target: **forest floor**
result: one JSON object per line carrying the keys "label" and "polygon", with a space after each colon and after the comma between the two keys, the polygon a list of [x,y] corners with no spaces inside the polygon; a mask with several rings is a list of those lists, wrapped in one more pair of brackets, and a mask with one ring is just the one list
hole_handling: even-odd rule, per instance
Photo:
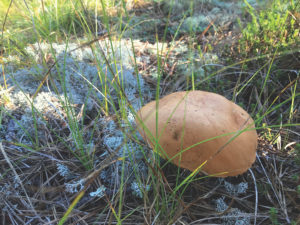
{"label": "forest floor", "polygon": [[[122,17],[112,9],[106,16],[96,18],[96,26],[91,26],[91,32],[73,34],[55,41],[45,38],[33,43],[23,43],[23,47],[10,54],[4,43],[1,50],[0,105],[0,203],[1,211],[0,220],[2,224],[56,224],[65,222],[69,224],[269,224],[300,224],[300,171],[299,76],[300,66],[299,41],[273,47],[262,41],[260,47],[246,39],[241,27],[252,23],[251,14],[252,10],[263,10],[263,6],[253,3],[251,10],[245,10],[247,6],[235,1],[195,1],[193,6],[180,1],[173,6],[167,1],[136,1]],[[154,154],[136,130],[135,118],[137,110],[150,101],[174,92],[183,90],[204,90],[220,94],[244,108],[254,119],[259,137],[256,161],[248,172],[236,177],[220,178],[198,174],[192,177],[190,172],[165,161]],[[289,11],[299,27],[299,14]]]}

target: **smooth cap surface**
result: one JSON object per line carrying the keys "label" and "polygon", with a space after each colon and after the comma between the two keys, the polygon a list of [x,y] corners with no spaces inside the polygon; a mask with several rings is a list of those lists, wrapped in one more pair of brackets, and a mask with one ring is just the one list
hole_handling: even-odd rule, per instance
{"label": "smooth cap surface", "polygon": [[[166,96],[159,100],[158,111],[156,109],[156,101],[150,102],[140,109],[137,115],[136,121],[138,129],[142,136],[149,144],[153,149],[155,146],[155,138],[158,137],[159,148],[157,148],[161,156],[166,159],[172,158],[172,162],[181,167],[193,171],[197,169],[201,164],[208,160],[201,169],[202,172],[220,177],[235,176],[245,172],[254,162],[256,157],[257,137],[256,129],[241,131],[245,129],[255,128],[253,120],[248,113],[239,106],[220,95],[213,93],[201,91],[191,91],[189,92],[177,92]],[[155,134],[157,129],[158,135]],[[156,122],[158,126],[156,130]],[[156,114],[158,115],[157,121]]]}

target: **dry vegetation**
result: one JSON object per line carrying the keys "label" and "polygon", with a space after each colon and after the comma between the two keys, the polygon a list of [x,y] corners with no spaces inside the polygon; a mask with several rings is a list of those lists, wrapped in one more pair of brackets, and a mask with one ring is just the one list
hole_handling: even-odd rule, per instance
{"label": "dry vegetation", "polygon": [[[299,81],[300,61],[299,33],[286,45],[277,46],[268,39],[259,46],[250,39],[245,40],[236,18],[242,18],[241,23],[251,23],[251,11],[234,6],[237,2],[197,1],[190,5],[178,0],[171,11],[169,1],[131,1],[127,0],[105,5],[103,1],[87,6],[82,0],[64,11],[76,12],[60,22],[60,28],[51,32],[43,24],[48,18],[42,13],[49,6],[49,2],[43,6],[34,1],[28,11],[18,14],[15,21],[19,21],[18,26],[14,27],[12,13],[27,7],[17,1],[10,7],[8,3],[0,18],[4,28],[0,44],[2,66],[0,84],[0,224],[62,224],[65,218],[65,224],[263,224],[300,224],[300,121]],[[253,116],[260,136],[256,162],[250,171],[237,177],[222,179],[199,174],[186,181],[190,173],[164,161],[152,153],[136,132],[135,124],[131,120],[139,106],[154,99],[156,94],[163,96],[175,91],[192,89],[205,90],[218,93],[239,104]],[[299,29],[300,18],[297,6],[289,12],[289,18],[295,18],[295,22],[288,25],[287,31]],[[10,26],[20,32],[19,36],[11,31]],[[61,43],[51,50],[50,43]],[[74,45],[69,48],[64,45],[67,41]],[[202,19],[200,12],[207,17]],[[23,22],[19,17],[25,15]],[[75,78],[76,70],[80,75]]]}

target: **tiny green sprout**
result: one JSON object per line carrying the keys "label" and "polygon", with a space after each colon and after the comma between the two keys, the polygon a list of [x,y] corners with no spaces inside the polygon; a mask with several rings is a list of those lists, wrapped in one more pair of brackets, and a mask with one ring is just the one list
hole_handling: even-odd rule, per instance
{"label": "tiny green sprout", "polygon": [[270,212],[270,219],[272,223],[272,225],[278,225],[279,223],[277,217],[278,212],[276,208],[272,207],[269,212]]}

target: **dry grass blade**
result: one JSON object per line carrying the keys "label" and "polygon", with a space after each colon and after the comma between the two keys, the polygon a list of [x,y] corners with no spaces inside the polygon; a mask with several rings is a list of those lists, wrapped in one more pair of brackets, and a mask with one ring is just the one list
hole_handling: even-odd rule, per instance
{"label": "dry grass blade", "polygon": [[255,192],[255,206],[254,219],[254,223],[252,224],[256,225],[257,216],[258,204],[258,195],[257,184],[254,173],[253,172],[250,168],[249,171],[250,172],[254,182]]}
{"label": "dry grass blade", "polygon": [[279,187],[276,185],[273,184],[275,183],[271,181],[270,177],[267,172],[261,161],[261,160],[258,156],[257,158],[258,160],[265,176],[267,179],[268,184],[270,185],[278,203],[280,207],[280,208],[284,214],[287,222],[290,223],[290,221],[287,210],[286,205],[285,195],[283,190],[279,190],[282,189],[282,182],[281,182],[279,177],[277,175],[276,177],[277,172],[276,169],[276,165],[274,169],[275,170],[275,177],[279,183]]}

